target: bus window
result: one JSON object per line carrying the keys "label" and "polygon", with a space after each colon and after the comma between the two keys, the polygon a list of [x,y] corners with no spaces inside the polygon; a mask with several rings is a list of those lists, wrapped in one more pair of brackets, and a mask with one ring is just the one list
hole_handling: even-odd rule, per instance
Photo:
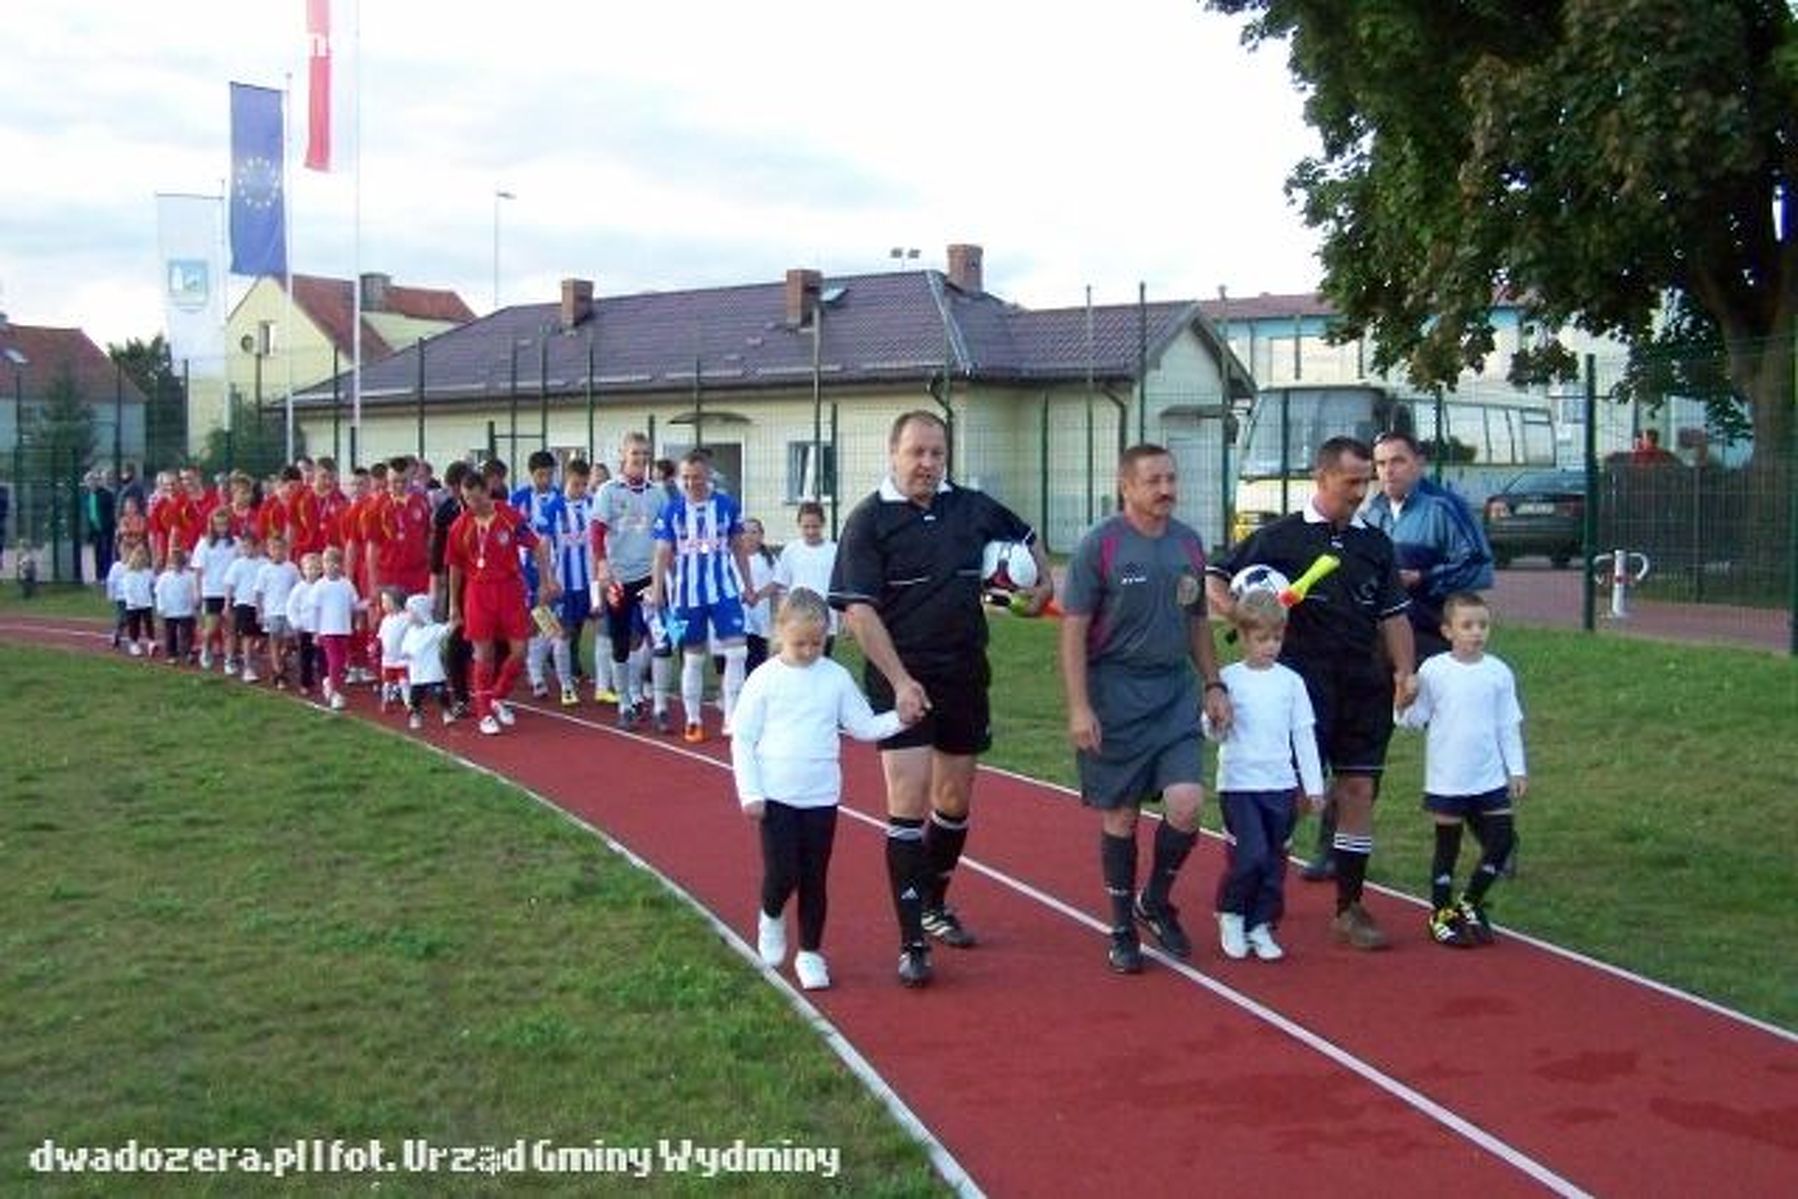
{"label": "bus window", "polygon": [[1547,412],[1524,410],[1519,414],[1522,420],[1523,452],[1524,462],[1529,465],[1553,465],[1555,461],[1555,446],[1552,420]]}
{"label": "bus window", "polygon": [[1446,411],[1449,443],[1444,462],[1481,463],[1489,461],[1484,409],[1477,405],[1450,405]]}
{"label": "bus window", "polygon": [[1488,462],[1492,464],[1514,464],[1522,460],[1516,448],[1514,424],[1515,413],[1509,409],[1489,407],[1486,411],[1488,432],[1491,450]]}

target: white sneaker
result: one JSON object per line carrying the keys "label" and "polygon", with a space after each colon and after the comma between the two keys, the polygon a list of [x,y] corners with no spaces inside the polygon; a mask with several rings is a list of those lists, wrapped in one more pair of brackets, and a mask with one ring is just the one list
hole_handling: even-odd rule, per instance
{"label": "white sneaker", "polygon": [[515,724],[516,718],[508,703],[494,699],[491,704],[493,718],[494,716],[502,726],[510,727]]}
{"label": "white sneaker", "polygon": [[758,910],[758,952],[762,962],[770,968],[778,968],[784,961],[787,950],[786,930],[783,917],[771,917]]}
{"label": "white sneaker", "polygon": [[206,671],[210,671],[212,666],[212,657],[209,651],[204,651],[200,654],[199,661],[199,669]]}
{"label": "white sneaker", "polygon": [[824,957],[816,952],[802,950],[794,958],[794,971],[801,988],[810,991],[830,988],[831,983]]}
{"label": "white sneaker", "polygon": [[1220,946],[1224,954],[1231,959],[1240,960],[1248,956],[1249,948],[1245,935],[1243,915],[1234,913],[1218,913]]}
{"label": "white sneaker", "polygon": [[408,727],[412,730],[421,730],[424,725],[424,720],[421,712],[414,711],[408,714]]}
{"label": "white sneaker", "polygon": [[542,681],[533,681],[530,686],[533,698],[540,699],[548,698],[549,693],[549,689],[546,683]]}
{"label": "white sneaker", "polygon": [[450,726],[455,722],[456,718],[455,712],[450,709],[445,709],[442,713],[442,723],[446,726]]}
{"label": "white sneaker", "polygon": [[255,671],[250,667],[246,666],[243,671],[241,678],[244,683],[253,684],[259,681],[259,677]]}
{"label": "white sneaker", "polygon": [[1279,961],[1286,955],[1284,951],[1273,938],[1270,926],[1264,923],[1247,930],[1246,939],[1255,957],[1264,961]]}
{"label": "white sneaker", "polygon": [[142,657],[144,653],[142,646],[136,642],[130,642],[128,649],[128,655],[134,657]]}
{"label": "white sneaker", "polygon": [[343,711],[346,705],[345,697],[339,692],[333,691],[329,695],[328,702],[330,709],[334,711]]}
{"label": "white sneaker", "polygon": [[482,717],[477,727],[483,735],[493,736],[500,733],[501,727],[499,723],[492,715]]}

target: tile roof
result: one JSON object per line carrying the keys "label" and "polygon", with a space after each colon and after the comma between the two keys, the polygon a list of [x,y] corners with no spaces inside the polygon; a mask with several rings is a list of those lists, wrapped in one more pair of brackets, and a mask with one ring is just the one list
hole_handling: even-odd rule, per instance
{"label": "tile roof", "polygon": [[119,372],[111,358],[80,329],[18,325],[0,321],[0,396],[22,395],[29,400],[43,400],[57,376],[66,368],[71,372],[82,398],[91,404],[116,401],[122,379],[124,400],[142,404],[146,398],[130,377]]}
{"label": "tile roof", "polygon": [[[590,349],[597,392],[664,392],[693,387],[696,359],[707,390],[792,386],[811,377],[812,330],[786,321],[784,281],[703,289],[594,298],[592,316],[571,330],[562,329],[560,302],[511,306],[428,339],[424,346],[426,395],[442,400],[507,393],[515,370],[520,394],[536,395],[543,375],[551,395],[584,390]],[[933,269],[823,278],[821,375],[831,383],[928,380],[950,355],[955,378],[1001,383],[1083,380],[1087,373],[1086,309],[1025,310],[987,293],[964,293]],[[1197,305],[1184,301],[1093,308],[1093,374],[1107,380],[1134,380],[1145,314],[1149,361],[1186,326],[1200,318]],[[419,375],[416,345],[363,367],[363,399],[413,395]],[[308,390],[316,400],[329,394],[329,382]]]}
{"label": "tile roof", "polygon": [[[348,360],[353,352],[352,326],[355,295],[352,280],[297,274],[292,277],[294,305],[305,313]],[[394,285],[386,285],[383,311],[417,319],[459,325],[474,320],[474,314],[455,291]],[[391,355],[392,349],[368,320],[366,308],[362,325],[363,361]],[[280,287],[285,281],[276,277],[275,284]]]}

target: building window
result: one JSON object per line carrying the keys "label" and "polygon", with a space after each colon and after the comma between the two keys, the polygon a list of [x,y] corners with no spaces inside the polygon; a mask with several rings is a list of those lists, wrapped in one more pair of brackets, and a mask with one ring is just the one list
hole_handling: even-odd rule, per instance
{"label": "building window", "polygon": [[830,443],[788,442],[787,451],[787,501],[792,502],[808,499],[831,499],[834,495],[836,476],[835,446]]}

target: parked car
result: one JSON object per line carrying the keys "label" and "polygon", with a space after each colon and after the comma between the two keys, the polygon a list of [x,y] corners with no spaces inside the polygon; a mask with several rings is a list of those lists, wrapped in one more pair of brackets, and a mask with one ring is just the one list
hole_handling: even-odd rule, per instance
{"label": "parked car", "polygon": [[1579,470],[1535,470],[1522,473],[1486,501],[1483,511],[1485,529],[1497,566],[1507,566],[1514,558],[1529,555],[1546,555],[1555,568],[1564,568],[1581,556],[1585,501],[1585,475]]}

